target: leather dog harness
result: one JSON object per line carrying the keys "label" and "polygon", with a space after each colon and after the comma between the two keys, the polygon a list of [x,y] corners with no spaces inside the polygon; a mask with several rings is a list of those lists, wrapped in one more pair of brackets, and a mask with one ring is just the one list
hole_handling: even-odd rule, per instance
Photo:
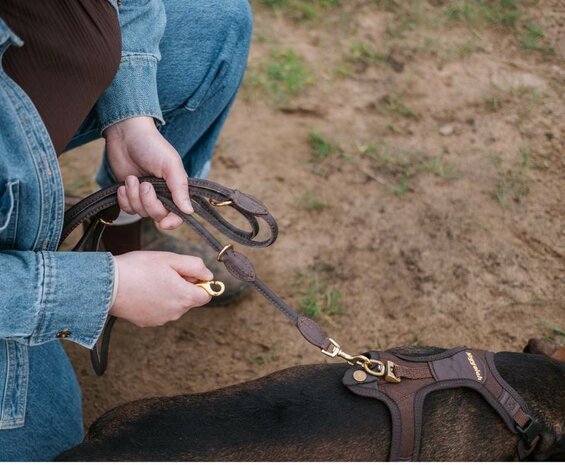
{"label": "leather dog harness", "polygon": [[424,400],[429,393],[439,390],[466,387],[477,391],[495,409],[509,429],[520,437],[518,444],[518,457],[523,460],[533,451],[539,439],[540,429],[529,413],[524,401],[518,394],[500,375],[494,363],[494,353],[475,349],[457,348],[431,355],[421,356],[396,355],[386,352],[371,352],[368,357],[394,365],[394,378],[384,379],[369,374],[365,371],[356,367],[349,369],[343,377],[343,383],[354,393],[360,396],[375,398],[385,403],[389,409],[392,421],[392,441],[390,453],[390,461],[417,461],[420,450]]}
{"label": "leather dog harness", "polygon": [[[469,387],[478,391],[501,416],[511,431],[520,436],[518,455],[521,460],[532,452],[539,439],[539,426],[531,417],[523,400],[502,378],[495,367],[492,353],[461,348],[426,357],[412,357],[384,352],[372,352],[361,355],[348,355],[314,320],[300,315],[259,279],[252,264],[246,256],[235,250],[231,243],[225,245],[217,240],[194,216],[185,214],[176,207],[164,180],[152,177],[144,177],[139,182],[150,182],[162,203],[196,231],[218,254],[218,258],[235,278],[250,284],[289,319],[308,342],[322,350],[323,354],[333,358],[340,357],[354,367],[345,373],[343,382],[353,393],[383,401],[390,409],[393,422],[393,437],[390,458],[394,460],[417,460],[420,443],[423,401],[430,391],[460,387]],[[190,197],[195,213],[232,241],[248,247],[267,247],[276,240],[278,232],[277,222],[260,201],[251,196],[206,180],[188,178]],[[105,227],[112,224],[119,214],[117,191],[123,183],[98,191],[66,210],[60,244],[82,223],[89,224],[73,251],[98,250]],[[97,344],[91,352],[92,365],[97,375],[102,375],[107,367],[110,336],[116,318],[110,317]],[[238,228],[227,220],[220,212],[226,205],[235,210],[248,222],[249,230]],[[260,220],[268,226],[269,235],[265,239],[259,240]]]}

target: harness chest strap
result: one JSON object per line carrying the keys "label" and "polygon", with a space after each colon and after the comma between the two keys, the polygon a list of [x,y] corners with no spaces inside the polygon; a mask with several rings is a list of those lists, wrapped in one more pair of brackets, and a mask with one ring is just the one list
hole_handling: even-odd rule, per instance
{"label": "harness chest strap", "polygon": [[533,450],[539,439],[539,427],[529,414],[525,403],[515,390],[501,377],[494,363],[494,353],[473,349],[457,348],[429,356],[396,356],[387,352],[370,352],[370,358],[394,364],[394,374],[403,381],[399,383],[387,382],[381,378],[369,375],[355,367],[348,370],[344,376],[343,383],[354,393],[361,396],[375,398],[385,403],[390,411],[392,422],[392,442],[389,460],[398,461],[418,460],[420,447],[423,405],[427,394],[438,390],[462,387],[468,387],[480,393],[491,406],[495,409],[512,432],[519,435],[518,454],[520,459],[527,457]]}

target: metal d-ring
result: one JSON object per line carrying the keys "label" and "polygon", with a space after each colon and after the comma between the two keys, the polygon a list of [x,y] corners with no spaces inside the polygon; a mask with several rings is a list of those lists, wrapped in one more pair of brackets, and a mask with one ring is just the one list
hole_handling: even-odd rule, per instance
{"label": "metal d-ring", "polygon": [[232,204],[233,202],[232,200],[220,201],[210,198],[209,201],[210,204],[215,207],[219,207],[228,206]]}
{"label": "metal d-ring", "polygon": [[233,244],[229,243],[222,248],[218,254],[216,260],[219,262],[221,262],[222,257],[229,249],[233,249]]}

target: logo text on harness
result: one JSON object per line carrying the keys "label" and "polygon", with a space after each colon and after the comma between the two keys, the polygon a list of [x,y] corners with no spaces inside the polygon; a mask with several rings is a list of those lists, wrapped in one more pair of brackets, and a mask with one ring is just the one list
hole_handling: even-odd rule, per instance
{"label": "logo text on harness", "polygon": [[466,353],[467,357],[468,360],[474,371],[478,381],[482,381],[483,377],[479,368],[476,363],[472,353],[467,351]]}

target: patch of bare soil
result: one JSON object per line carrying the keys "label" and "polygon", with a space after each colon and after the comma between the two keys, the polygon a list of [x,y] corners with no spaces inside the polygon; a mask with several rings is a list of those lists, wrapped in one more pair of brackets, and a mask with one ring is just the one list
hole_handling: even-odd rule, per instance
{"label": "patch of bare soil", "polygon": [[[210,179],[252,194],[263,200],[280,223],[280,237],[271,249],[250,253],[260,276],[291,304],[304,307],[304,296],[314,290],[297,278],[302,272],[323,280],[339,302],[330,315],[319,310],[320,322],[350,351],[414,344],[448,347],[465,345],[494,350],[520,351],[530,337],[554,334],[545,325],[565,326],[565,225],[564,92],[563,43],[564,13],[559,1],[540,1],[520,10],[521,20],[511,31],[502,26],[446,20],[445,2],[389,2],[396,7],[382,8],[379,2],[356,1],[319,11],[313,20],[301,20],[255,2],[255,39],[247,81],[221,137]],[[137,398],[204,391],[258,377],[292,365],[325,362],[324,358],[301,339],[290,324],[259,295],[254,295],[232,307],[193,310],[178,322],[156,329],[140,329],[119,321],[114,332],[109,370],[103,378],[93,376],[85,349],[66,344],[83,386],[86,424],[115,405]],[[269,87],[261,86],[264,61],[273,60],[273,50],[294,50],[308,71],[305,87],[286,99],[274,101]],[[84,194],[95,189],[91,179],[103,148],[98,141],[62,158],[67,191]],[[535,22],[544,33],[529,46],[526,25]],[[400,3],[419,5],[415,11],[394,10]],[[185,228],[177,234],[193,241],[194,235]]]}

